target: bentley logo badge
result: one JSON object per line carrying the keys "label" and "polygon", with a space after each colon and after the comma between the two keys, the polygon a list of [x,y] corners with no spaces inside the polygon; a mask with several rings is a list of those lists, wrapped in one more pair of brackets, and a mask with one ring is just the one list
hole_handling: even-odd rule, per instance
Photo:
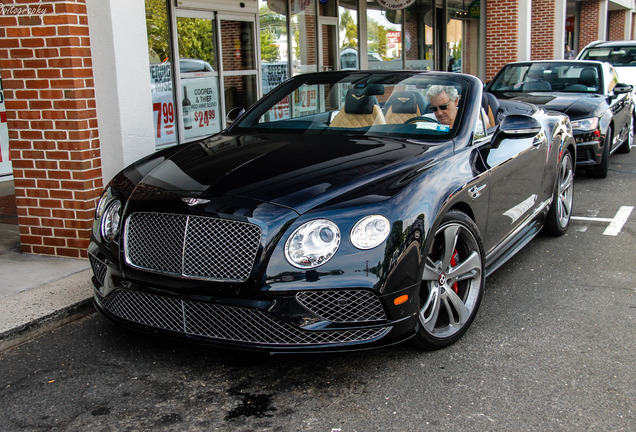
{"label": "bentley logo badge", "polygon": [[186,203],[190,206],[193,206],[201,204],[205,204],[210,202],[210,200],[205,199],[186,197],[182,197],[182,201]]}
{"label": "bentley logo badge", "polygon": [[399,97],[397,98],[400,102],[404,103],[410,100],[411,99],[407,97],[405,98]]}

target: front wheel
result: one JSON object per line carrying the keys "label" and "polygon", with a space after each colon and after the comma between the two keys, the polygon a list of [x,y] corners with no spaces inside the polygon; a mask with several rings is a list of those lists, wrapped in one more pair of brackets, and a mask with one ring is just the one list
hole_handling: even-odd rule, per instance
{"label": "front wheel", "polygon": [[469,328],[478,310],[485,284],[484,257],[482,243],[478,229],[472,220],[464,213],[453,210],[445,215],[434,237],[427,255],[420,288],[420,307],[416,329],[415,343],[422,348],[432,350],[446,347],[457,341]]}
{"label": "front wheel", "polygon": [[634,117],[630,115],[630,122],[628,131],[628,135],[624,142],[621,145],[617,151],[621,153],[630,153],[633,144],[634,138]]}
{"label": "front wheel", "polygon": [[549,233],[556,236],[564,234],[567,230],[570,221],[573,204],[573,192],[574,166],[571,154],[566,151],[560,163],[551,207],[549,211],[545,225],[545,230]]}
{"label": "front wheel", "polygon": [[609,164],[610,149],[613,139],[613,131],[611,127],[607,131],[604,142],[602,151],[602,155],[600,163],[594,166],[591,172],[593,177],[600,178],[606,178],[608,174]]}

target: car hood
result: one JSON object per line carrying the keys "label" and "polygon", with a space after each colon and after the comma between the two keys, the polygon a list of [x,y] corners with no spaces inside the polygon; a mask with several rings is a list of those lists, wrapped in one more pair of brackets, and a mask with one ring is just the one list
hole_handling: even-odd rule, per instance
{"label": "car hood", "polygon": [[346,193],[361,196],[373,196],[377,199],[385,199],[393,195],[408,183],[405,179],[411,178],[410,173],[432,162],[428,154],[432,147],[414,140],[400,140],[388,138],[314,136],[300,135],[234,136],[218,135],[188,145],[160,163],[140,180],[132,195],[131,199],[139,199],[150,190],[156,197],[163,192],[196,198],[217,197],[239,197],[247,200],[270,203],[293,209],[299,214]]}
{"label": "car hood", "polygon": [[549,93],[543,92],[533,92],[520,94],[516,92],[504,92],[496,96],[505,99],[517,100],[544,107],[547,110],[554,110],[566,114],[573,120],[589,117],[597,114],[599,107],[605,103],[605,99],[602,95],[585,93],[554,92]]}

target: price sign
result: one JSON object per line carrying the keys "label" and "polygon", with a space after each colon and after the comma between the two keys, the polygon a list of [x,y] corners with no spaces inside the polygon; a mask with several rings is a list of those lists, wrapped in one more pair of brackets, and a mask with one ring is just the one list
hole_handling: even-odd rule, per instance
{"label": "price sign", "polygon": [[151,84],[151,88],[153,107],[153,115],[155,135],[155,145],[159,146],[176,142],[175,121],[175,111],[172,93],[172,88],[171,71],[169,63],[163,63],[150,65]]}
{"label": "price sign", "polygon": [[[187,125],[191,127],[185,129],[185,137],[190,138],[199,137],[213,134],[221,131],[221,125],[219,117],[219,98],[218,86],[216,77],[198,77],[196,78],[183,78],[181,82],[185,89],[183,94],[187,93],[189,105],[188,111],[192,121]],[[183,104],[185,112],[185,99]]]}

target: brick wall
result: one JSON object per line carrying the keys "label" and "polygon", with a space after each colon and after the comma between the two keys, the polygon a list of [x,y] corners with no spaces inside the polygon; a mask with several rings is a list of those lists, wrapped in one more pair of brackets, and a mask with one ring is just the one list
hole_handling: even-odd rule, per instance
{"label": "brick wall", "polygon": [[588,44],[599,39],[598,31],[599,33],[600,11],[599,0],[585,0],[581,2],[580,17],[580,22],[579,42],[578,44],[580,50]]}
{"label": "brick wall", "polygon": [[627,10],[616,10],[609,12],[609,17],[608,24],[609,28],[608,35],[608,40],[613,41],[620,40],[624,40],[625,34],[626,14],[631,13]]}
{"label": "brick wall", "polygon": [[517,60],[518,40],[517,42],[519,11],[518,0],[487,0],[487,6],[486,59],[486,80],[493,78],[497,71],[508,62]]}
{"label": "brick wall", "polygon": [[555,0],[533,0],[532,3],[531,50],[531,60],[549,60],[554,58],[554,51],[556,28],[556,11]]}
{"label": "brick wall", "polygon": [[[85,257],[95,205],[102,188],[100,155],[89,34],[84,0],[59,1],[51,3],[23,0],[2,0],[0,19],[0,66],[5,92],[10,148],[13,165],[22,250],[29,253],[46,254],[74,257]],[[31,15],[26,14],[26,8],[31,8]]]}

